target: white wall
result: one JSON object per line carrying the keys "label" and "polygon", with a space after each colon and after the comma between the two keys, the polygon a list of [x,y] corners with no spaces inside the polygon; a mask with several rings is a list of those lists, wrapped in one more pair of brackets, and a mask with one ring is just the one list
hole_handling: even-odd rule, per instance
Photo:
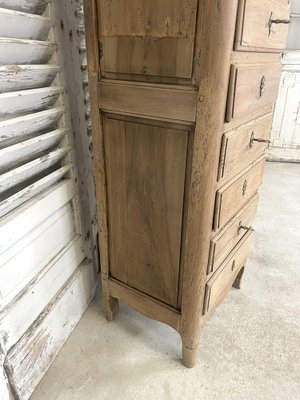
{"label": "white wall", "polygon": [[283,68],[278,96],[274,112],[274,117],[271,135],[271,144],[268,153],[269,160],[286,161],[291,161],[300,162],[300,0],[292,0],[291,9],[291,21],[290,25],[287,46],[287,50],[282,57]]}

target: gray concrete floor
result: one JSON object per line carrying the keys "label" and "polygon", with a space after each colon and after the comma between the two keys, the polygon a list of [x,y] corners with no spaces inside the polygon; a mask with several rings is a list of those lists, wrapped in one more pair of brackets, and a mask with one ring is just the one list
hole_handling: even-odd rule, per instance
{"label": "gray concrete floor", "polygon": [[161,400],[293,400],[300,399],[300,184],[300,165],[292,164],[268,163],[263,186],[260,191],[260,204],[255,228],[256,232],[251,254],[247,264],[242,290],[232,289],[228,297],[210,318],[204,328],[196,367],[190,370],[183,367],[180,362],[181,352],[181,342],[178,334],[167,326],[141,316],[122,304],[118,318],[109,324],[104,319],[99,294],[91,305],[55,360],[33,395],[31,400]]}

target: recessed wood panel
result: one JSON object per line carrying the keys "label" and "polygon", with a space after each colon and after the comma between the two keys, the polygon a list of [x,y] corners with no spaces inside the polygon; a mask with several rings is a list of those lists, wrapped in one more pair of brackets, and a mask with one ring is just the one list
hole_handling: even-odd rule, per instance
{"label": "recessed wood panel", "polygon": [[183,201],[187,152],[188,131],[172,129],[139,123],[106,118],[104,123],[105,157],[107,176],[110,275],[124,283],[159,300],[176,307],[177,305],[183,206]]}
{"label": "recessed wood panel", "polygon": [[184,2],[180,0],[130,0],[98,0],[99,28],[99,37],[102,49],[100,56],[102,65],[102,74],[108,73],[127,74],[146,76],[151,76],[181,78],[191,78],[193,59],[197,10],[197,0],[188,0]]}

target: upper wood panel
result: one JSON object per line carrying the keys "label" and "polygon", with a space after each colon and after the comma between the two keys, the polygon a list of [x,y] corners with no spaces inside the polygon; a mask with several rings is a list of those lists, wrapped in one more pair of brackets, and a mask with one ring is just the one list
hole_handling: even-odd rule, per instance
{"label": "upper wood panel", "polygon": [[106,118],[104,123],[105,157],[107,173],[109,248],[110,270],[111,276],[128,285],[155,298],[173,306],[177,307],[181,238],[184,190],[188,135],[187,131],[161,127],[150,124],[118,120]]}
{"label": "upper wood panel", "polygon": [[197,0],[187,0],[183,2],[179,0],[130,0],[98,0],[99,36],[101,49],[100,53],[102,74],[107,77],[112,77],[112,74],[120,75],[124,78],[132,79],[131,75],[144,81],[150,76],[181,79],[191,79],[192,73],[197,11]]}
{"label": "upper wood panel", "polygon": [[278,51],[285,49],[288,30],[289,10],[289,0],[240,0],[236,32],[235,47],[236,50],[252,51]]}

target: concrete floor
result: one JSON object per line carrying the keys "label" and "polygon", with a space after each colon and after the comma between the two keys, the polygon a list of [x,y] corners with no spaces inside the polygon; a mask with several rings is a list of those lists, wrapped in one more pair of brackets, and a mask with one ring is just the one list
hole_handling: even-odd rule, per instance
{"label": "concrete floor", "polygon": [[167,326],[141,316],[122,304],[118,318],[109,324],[104,319],[99,294],[91,305],[32,396],[32,400],[181,400],[300,400],[300,176],[300,164],[290,164],[268,163],[266,169],[264,184],[260,191],[260,203],[256,225],[256,233],[246,271],[242,290],[232,289],[228,297],[210,318],[204,328],[196,367],[190,371],[180,364],[181,342],[178,334]]}

